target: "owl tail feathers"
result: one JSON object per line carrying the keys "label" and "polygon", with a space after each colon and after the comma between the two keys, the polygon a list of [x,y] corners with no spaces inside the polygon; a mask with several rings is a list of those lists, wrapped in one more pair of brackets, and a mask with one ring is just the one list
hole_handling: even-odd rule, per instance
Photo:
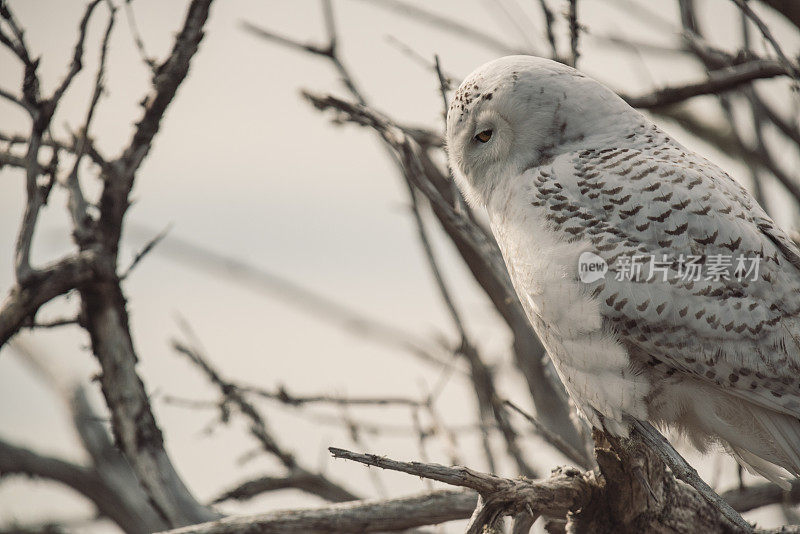
{"label": "owl tail feathers", "polygon": [[736,442],[728,440],[734,455],[741,465],[750,471],[761,475],[785,489],[791,489],[790,479],[800,475],[800,422],[797,418],[758,406],[750,405],[749,407],[758,431],[751,433],[740,433]]}
{"label": "owl tail feathers", "polygon": [[790,486],[790,480],[800,475],[800,419],[717,391],[717,395],[708,396],[708,402],[694,406],[694,414],[699,427],[719,441],[736,459],[745,468],[752,473],[758,474],[787,490]]}
{"label": "owl tail feathers", "polygon": [[730,446],[730,453],[742,467],[752,474],[761,476],[774,483],[787,492],[792,488],[790,480],[794,477],[788,471],[753,454],[745,450],[736,447]]}

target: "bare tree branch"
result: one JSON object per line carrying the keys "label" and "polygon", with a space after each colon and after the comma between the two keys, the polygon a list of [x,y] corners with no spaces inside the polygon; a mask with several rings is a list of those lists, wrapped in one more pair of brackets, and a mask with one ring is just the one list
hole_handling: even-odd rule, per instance
{"label": "bare tree branch", "polygon": [[786,74],[800,81],[800,71],[796,65],[784,53],[781,47],[766,24],[761,19],[750,7],[746,0],[732,0],[747,17],[757,26],[764,37],[770,44],[776,53],[781,64],[785,68]]}
{"label": "bare tree branch", "polygon": [[799,29],[800,29],[800,4],[799,4],[793,0],[761,0],[761,3],[767,5],[782,15]]}
{"label": "bare tree branch", "polygon": [[341,80],[353,96],[362,104],[366,103],[364,96],[355,83],[352,76],[338,55],[338,41],[332,7],[329,0],[322,0],[323,11],[328,39],[328,43],[325,47],[311,44],[303,44],[299,42],[258,27],[246,21],[242,23],[244,29],[260,37],[294,49],[324,57],[331,61],[340,76]]}
{"label": "bare tree branch", "polygon": [[136,369],[137,357],[133,347],[124,296],[116,273],[118,251],[123,219],[129,205],[129,196],[137,170],[148,153],[166,110],[186,76],[203,35],[203,28],[208,17],[211,0],[191,0],[183,26],[168,57],[159,67],[153,81],[153,90],[143,103],[144,112],[127,147],[118,158],[103,169],[104,186],[100,202],[100,217],[92,239],[78,243],[82,249],[96,246],[100,251],[102,262],[113,276],[95,279],[80,288],[85,327],[90,334],[93,351],[101,366],[100,382],[106,402],[111,412],[112,429],[117,443],[125,455],[156,509],[168,525],[178,526],[215,518],[216,514],[198,502],[191,494],[177,473],[164,448],[163,437],[152,413],[147,393]]}
{"label": "bare tree branch", "polygon": [[736,510],[742,513],[769,505],[785,503],[790,504],[795,504],[800,503],[800,481],[794,479],[791,490],[787,491],[772,483],[761,483],[746,487],[728,490],[719,495]]}
{"label": "bare tree branch", "polygon": [[257,395],[261,397],[277,401],[292,406],[300,406],[317,403],[344,406],[385,406],[390,405],[413,406],[422,406],[429,401],[423,400],[417,400],[412,398],[387,396],[383,397],[354,397],[334,395],[311,395],[299,396],[289,392],[283,385],[276,390],[269,390],[259,387],[238,384],[236,387],[243,392]]}
{"label": "bare tree branch", "polygon": [[576,447],[581,447],[583,442],[571,422],[564,392],[556,378],[549,375],[543,362],[543,349],[534,334],[516,295],[495,242],[475,221],[456,210],[456,203],[447,197],[452,191],[446,177],[437,175],[438,171],[415,141],[389,119],[368,108],[330,96],[321,96],[304,92],[304,96],[319,110],[333,110],[338,113],[337,120],[353,122],[374,129],[395,153],[405,175],[430,200],[433,211],[479,283],[514,333],[514,350],[516,361],[526,378],[538,412],[550,428],[558,432]]}
{"label": "bare tree branch", "polygon": [[33,329],[38,328],[45,328],[45,329],[71,325],[80,325],[80,320],[76,317],[67,317],[45,321],[38,321],[26,326]]}
{"label": "bare tree branch", "polygon": [[36,109],[22,99],[6,89],[0,88],[0,97],[1,97],[17,105],[26,111],[30,114],[34,113],[35,110]]}
{"label": "bare tree branch", "polygon": [[784,66],[772,60],[758,60],[710,72],[708,79],[700,82],[679,86],[662,88],[646,95],[638,96],[621,95],[631,106],[642,109],[651,109],[669,106],[702,95],[716,94],[734,89],[755,80],[775,77],[788,74]]}
{"label": "bare tree branch", "polygon": [[569,6],[568,19],[570,32],[571,66],[577,67],[577,62],[580,54],[578,49],[580,28],[577,11],[577,0],[569,0]]}
{"label": "bare tree branch", "polygon": [[58,102],[69,87],[77,74],[82,70],[83,62],[84,45],[90,18],[94,9],[103,0],[93,0],[88,4],[83,17],[80,23],[79,30],[78,39],[75,46],[71,63],[68,71],[61,83],[54,92],[50,100],[54,102]]}
{"label": "bare tree branch", "polygon": [[357,500],[357,496],[321,474],[312,472],[299,464],[295,457],[278,443],[269,430],[266,422],[258,411],[243,395],[234,384],[223,378],[220,374],[196,348],[179,342],[173,341],[173,348],[179,353],[189,358],[191,362],[201,369],[209,380],[220,389],[223,396],[223,404],[233,404],[250,422],[250,432],[261,444],[264,450],[276,457],[289,472],[289,476],[295,481],[303,480],[303,487],[295,486],[299,489],[305,489],[313,492],[320,497],[340,502],[342,501]]}
{"label": "bare tree branch", "polygon": [[752,527],[725,501],[706,483],[701,479],[696,471],[652,425],[631,418],[632,427],[636,430],[650,448],[658,454],[661,459],[672,471],[674,476],[690,485],[711,504],[719,509],[724,516],[734,525],[746,532],[752,531]]}
{"label": "bare tree branch", "polygon": [[400,0],[373,0],[369,3],[392,11],[400,15],[420,22],[449,33],[457,37],[467,39],[481,44],[497,52],[504,54],[523,53],[516,50],[500,40],[481,30],[460,23],[449,17],[437,14],[425,8]]}
{"label": "bare tree branch", "polygon": [[283,477],[264,476],[249,480],[223,492],[212,500],[212,505],[229,500],[245,501],[264,493],[287,489],[298,489],[307,493],[315,495],[332,502],[342,502],[355,500],[353,494],[349,493],[334,485],[329,484],[318,476],[307,472],[295,470]]}
{"label": "bare tree branch", "polygon": [[[492,494],[502,492],[525,495],[522,499],[530,498],[534,501],[528,503],[535,511],[537,507],[546,506],[551,515],[566,514],[569,508],[590,495],[587,481],[572,482],[572,477],[557,478],[548,482],[533,481],[522,478],[512,480],[490,474],[478,472],[465,467],[449,467],[437,464],[414,462],[402,462],[371,454],[356,453],[330,446],[329,450],[335,458],[341,458],[372,466],[422,477],[452,485],[471,489],[483,494]],[[544,496],[538,493],[552,492],[552,495]],[[587,488],[582,488],[581,484],[587,484]]]}
{"label": "bare tree branch", "polygon": [[0,306],[0,347],[4,345],[14,334],[28,322],[32,322],[35,315],[39,308],[51,300],[76,288],[81,284],[109,275],[101,266],[96,253],[92,251],[87,251],[75,256],[68,257],[38,271],[39,275],[34,281],[23,287],[17,286],[12,287]]}
{"label": "bare tree branch", "polygon": [[524,417],[534,428],[537,434],[550,444],[557,450],[578,466],[587,469],[591,468],[593,462],[588,458],[586,454],[580,450],[576,449],[559,435],[551,431],[529,414],[510,401],[506,400],[505,404],[513,410]]}
{"label": "bare tree branch", "polygon": [[469,517],[477,500],[477,495],[470,491],[439,490],[406,497],[375,501],[358,501],[327,506],[322,508],[280,511],[257,515],[233,517],[171,531],[170,534],[241,534],[255,532],[262,534],[289,534],[293,533],[316,534],[339,532],[378,532],[401,531],[415,527],[436,524]]}
{"label": "bare tree branch", "polygon": [[143,63],[155,74],[157,69],[157,65],[156,60],[147,54],[144,42],[140,34],[133,9],[133,2],[129,0],[124,1],[126,19],[133,38],[134,43],[139,53]]}
{"label": "bare tree branch", "polygon": [[[51,479],[67,485],[94,503],[101,515],[109,518],[128,534],[144,534],[167,527],[153,508],[126,460],[122,456],[111,441],[102,419],[95,414],[89,403],[84,389],[53,369],[50,362],[26,343],[17,341],[13,344],[14,352],[50,387],[54,390],[67,407],[72,416],[72,423],[91,461],[85,466],[78,466],[56,459],[51,459],[20,450],[0,452],[0,463],[7,462],[7,468],[0,467],[0,474],[16,472]],[[31,459],[29,463],[24,462],[25,458]]]}
{"label": "bare tree branch", "polygon": [[97,506],[100,513],[110,518],[120,526],[130,526],[128,533],[148,534],[146,529],[134,527],[141,524],[127,514],[126,506],[115,492],[110,491],[102,479],[94,470],[56,458],[46,456],[6,442],[0,439],[0,476],[21,475],[55,481],[67,486],[84,496]]}
{"label": "bare tree branch", "polygon": [[89,144],[89,132],[94,113],[104,89],[104,79],[109,39],[114,25],[116,8],[109,4],[111,9],[107,26],[101,46],[100,58],[95,80],[93,93],[86,114],[81,136],[77,143],[73,167],[66,179],[66,187],[69,192],[68,206],[73,222],[75,240],[80,243],[88,239],[89,230],[88,225],[92,222],[87,213],[87,203],[83,194],[78,176],[80,164]]}
{"label": "bare tree branch", "polygon": [[356,500],[355,496],[351,493],[334,484],[319,475],[300,470],[294,470],[283,477],[264,476],[244,482],[224,492],[212,500],[212,505],[229,500],[245,501],[264,493],[287,489],[297,489],[313,495],[316,495],[330,502],[343,502]]}
{"label": "bare tree branch", "polygon": [[652,111],[675,122],[689,132],[718,147],[723,153],[734,154],[749,164],[754,164],[764,168],[771,172],[793,197],[800,203],[800,184],[779,167],[775,162],[767,158],[756,149],[748,146],[742,145],[740,140],[726,131],[720,129],[684,109],[673,107],[668,108],[657,108]]}
{"label": "bare tree branch", "polygon": [[11,30],[13,37],[8,36],[2,29],[0,24],[0,42],[15,54],[22,63],[25,70],[22,90],[23,94],[23,99],[30,108],[31,115],[34,115],[39,95],[39,81],[36,72],[39,61],[32,61],[30,55],[27,45],[24,38],[24,33],[20,27],[13,14],[4,0],[0,5],[0,17],[2,17]]}
{"label": "bare tree branch", "polygon": [[[94,144],[93,140],[82,135],[73,134],[71,139],[68,142],[64,140],[54,140],[50,136],[48,132],[42,139],[42,146],[48,147],[58,151],[62,150],[75,155],[78,151],[79,142],[84,142],[85,155],[89,156],[92,161],[102,169],[109,168],[109,162],[107,158],[102,155]],[[18,144],[29,144],[29,136],[17,134],[9,134],[0,132],[0,141],[8,142],[12,146]],[[18,166],[24,167],[25,163],[21,156],[17,161],[22,163]],[[39,163],[40,167],[44,168],[49,173],[50,171],[45,164]]]}
{"label": "bare tree branch", "polygon": [[158,244],[162,242],[173,226],[169,225],[162,230],[162,231],[158,233],[144,245],[141,250],[137,252],[130,264],[120,277],[123,280],[127,278],[130,274],[148,254],[152,252]]}
{"label": "bare tree branch", "polygon": [[539,0],[539,3],[544,19],[547,40],[550,46],[551,52],[551,59],[556,60],[558,59],[558,50],[553,27],[555,20],[552,10],[548,7],[547,0]]}

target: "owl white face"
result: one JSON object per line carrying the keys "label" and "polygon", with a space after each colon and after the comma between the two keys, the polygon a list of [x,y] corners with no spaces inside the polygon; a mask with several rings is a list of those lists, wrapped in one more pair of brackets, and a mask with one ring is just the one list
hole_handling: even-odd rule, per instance
{"label": "owl white face", "polygon": [[451,167],[460,188],[471,203],[484,203],[497,182],[504,176],[520,172],[526,163],[533,163],[539,154],[555,112],[555,101],[549,93],[538,92],[542,79],[548,77],[546,60],[529,56],[511,56],[493,61],[479,68],[465,79],[453,99],[448,113],[447,142]]}
{"label": "owl white face", "polygon": [[548,158],[555,156],[564,145],[579,142],[587,135],[585,124],[605,124],[632,110],[612,92],[574,69],[553,61],[532,56],[508,56],[488,63],[478,68],[464,80],[453,99],[448,112],[447,129],[447,144],[451,169],[458,185],[469,202],[474,205],[486,204],[496,185],[520,175],[528,168],[539,165]]}
{"label": "owl white face", "polygon": [[505,119],[498,107],[489,100],[475,106],[474,115],[466,120],[448,128],[448,142],[450,163],[457,183],[472,205],[481,202],[483,196],[479,191],[487,176],[498,176],[503,173],[509,159],[511,149],[515,135],[514,125]]}

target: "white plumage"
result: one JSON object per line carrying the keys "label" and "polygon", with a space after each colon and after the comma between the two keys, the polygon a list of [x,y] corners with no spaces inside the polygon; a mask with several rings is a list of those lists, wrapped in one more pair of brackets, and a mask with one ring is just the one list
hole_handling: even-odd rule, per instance
{"label": "white plumage", "polygon": [[[458,185],[471,204],[484,205],[518,295],[570,395],[590,424],[626,436],[625,416],[677,427],[702,449],[712,442],[720,443],[746,467],[785,485],[784,476],[800,472],[800,251],[741,186],[719,168],[675,142],[606,87],[569,67],[539,57],[509,56],[481,66],[462,83],[449,109],[447,139],[450,163]],[[586,284],[578,277],[579,257],[586,251],[601,257],[609,266],[605,276]],[[623,263],[637,256],[647,262],[640,277],[632,276]],[[693,258],[704,270],[699,280],[687,276],[685,258]],[[746,258],[757,272],[736,272],[736,258]],[[730,265],[719,267],[723,257],[731,258]],[[659,272],[651,268],[661,259]]]}

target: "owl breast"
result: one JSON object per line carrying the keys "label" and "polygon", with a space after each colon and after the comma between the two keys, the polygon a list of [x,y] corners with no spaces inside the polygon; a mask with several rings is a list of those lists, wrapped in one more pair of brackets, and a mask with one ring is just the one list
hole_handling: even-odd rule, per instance
{"label": "owl breast", "polygon": [[581,282],[578,276],[578,260],[582,253],[593,249],[591,243],[573,240],[549,227],[544,209],[531,205],[530,181],[524,175],[515,180],[505,180],[507,187],[494,192],[489,210],[491,227],[502,253],[515,290],[530,321],[548,352],[561,379],[574,402],[592,424],[599,427],[600,423],[597,413],[601,414],[608,429],[623,436],[626,432],[621,422],[626,414],[643,419],[647,418],[646,396],[650,388],[647,378],[633,371],[627,351],[613,333],[604,328],[599,306],[591,287]]}

